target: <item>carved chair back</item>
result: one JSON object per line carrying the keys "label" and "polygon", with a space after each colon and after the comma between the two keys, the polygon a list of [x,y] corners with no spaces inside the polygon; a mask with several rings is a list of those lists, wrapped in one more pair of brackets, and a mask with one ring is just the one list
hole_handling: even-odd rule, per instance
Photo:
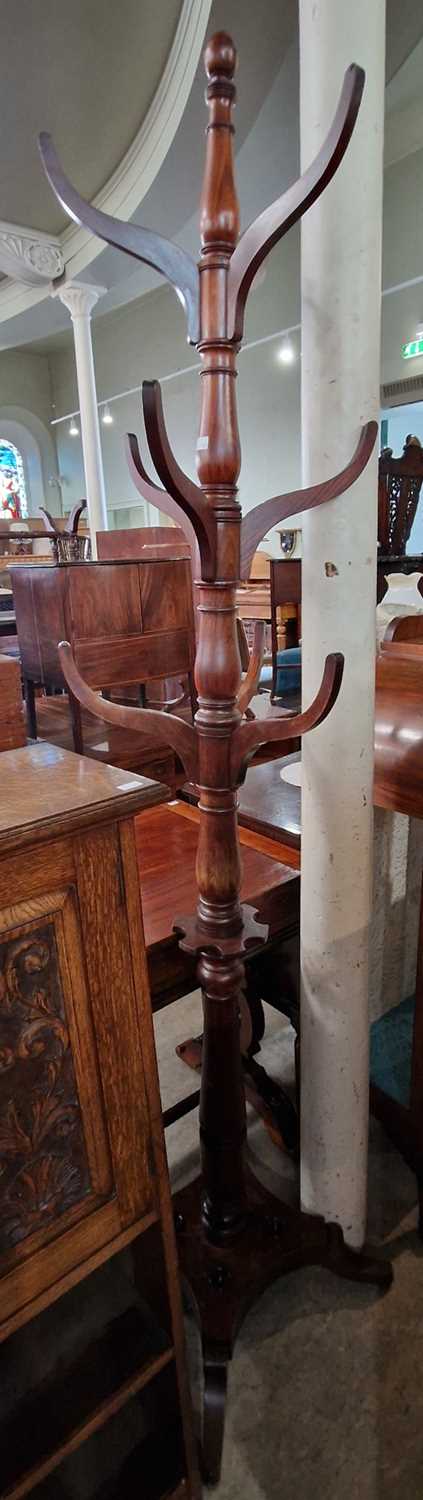
{"label": "carved chair back", "polygon": [[381,553],[384,557],[404,555],[417,509],[423,477],[423,450],[413,442],[405,442],[402,457],[394,458],[390,449],[383,450],[379,460],[378,523],[378,537]]}

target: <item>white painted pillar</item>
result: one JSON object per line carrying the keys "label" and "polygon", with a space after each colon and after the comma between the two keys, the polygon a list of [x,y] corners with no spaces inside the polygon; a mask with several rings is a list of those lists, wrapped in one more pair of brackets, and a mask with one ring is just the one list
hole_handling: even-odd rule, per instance
{"label": "white painted pillar", "polygon": [[[348,1244],[358,1248],[364,1239],[366,1216],[368,1104],[368,955],[372,854],[372,799],[377,506],[377,451],[363,475],[346,495],[303,517],[303,696],[308,704],[317,687],[326,653],[337,648],[345,654],[344,680],[338,702],[326,723],[302,741],[302,1142],[301,1187],[303,1208],[341,1222]],[[302,221],[302,390],[303,484],[313,483],[342,469],[356,446],[362,422],[379,417],[383,121],[386,0],[300,0],[301,132],[302,170],[312,159],[323,141],[335,109],[345,69],[353,61],[366,69],[365,90],[354,134],[336,177]]]}
{"label": "white painted pillar", "polygon": [[98,299],[105,292],[106,288],[80,284],[75,282],[59,288],[58,293],[60,299],[70,312],[73,326],[83,454],[89,527],[91,538],[92,556],[97,557],[96,531],[108,529],[108,523],[96,386],[91,333],[91,312]]}

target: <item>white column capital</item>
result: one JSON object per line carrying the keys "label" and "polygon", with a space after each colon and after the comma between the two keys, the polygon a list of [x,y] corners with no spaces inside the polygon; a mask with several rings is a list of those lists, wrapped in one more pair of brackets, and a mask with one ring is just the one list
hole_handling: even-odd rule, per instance
{"label": "white column capital", "polygon": [[107,289],[103,286],[97,286],[75,282],[64,283],[51,294],[57,296],[69,311],[73,320],[80,317],[89,318],[93,309],[100,297],[106,293]]}

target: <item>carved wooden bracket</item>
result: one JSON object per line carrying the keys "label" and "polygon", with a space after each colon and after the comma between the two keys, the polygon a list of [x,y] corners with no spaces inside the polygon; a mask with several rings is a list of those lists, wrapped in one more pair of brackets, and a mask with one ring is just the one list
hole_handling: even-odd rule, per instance
{"label": "carved wooden bracket", "polygon": [[252,559],[259,543],[271,528],[297,512],[303,512],[338,497],[353,485],[366,466],[374,447],[378,431],[377,421],[370,421],[362,427],[358,444],[351,460],[340,473],[327,480],[305,489],[298,489],[270,499],[258,505],[244,516],[241,525],[241,579],[248,580]]}
{"label": "carved wooden bracket", "polygon": [[39,149],[45,173],[56,196],[70,218],[92,231],[94,235],[160,272],[175,288],[181,296],[187,317],[188,334],[190,342],[196,344],[199,337],[199,280],[198,269],[192,257],[178,246],[159,234],[134,224],[128,224],[99,210],[84,200],[70,182],[63,170],[50,134],[43,131],[39,137]]}
{"label": "carved wooden bracket", "polygon": [[242,723],[233,733],[231,743],[231,769],[232,785],[238,785],[242,783],[252,756],[260,747],[275,742],[283,742],[303,735],[319,725],[329,714],[339,694],[343,676],[344,658],[340,652],[327,655],[322,679],[318,692],[308,709],[299,714],[289,714]]}
{"label": "carved wooden bracket", "polygon": [[57,645],[61,668],[70,691],[84,709],[107,722],[136,732],[147,733],[155,732],[164,743],[168,743],[176,752],[183,764],[188,777],[195,781],[198,775],[197,762],[197,743],[195,728],[175,715],[168,715],[159,710],[130,707],[111,702],[89,687],[80,674],[75,662],[70,644],[64,640]]}

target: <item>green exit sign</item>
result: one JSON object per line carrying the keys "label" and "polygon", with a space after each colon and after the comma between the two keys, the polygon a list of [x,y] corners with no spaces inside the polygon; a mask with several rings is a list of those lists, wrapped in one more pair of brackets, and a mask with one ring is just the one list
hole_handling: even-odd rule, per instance
{"label": "green exit sign", "polygon": [[419,338],[410,342],[403,344],[401,348],[401,354],[404,359],[409,359],[423,355],[423,338]]}

